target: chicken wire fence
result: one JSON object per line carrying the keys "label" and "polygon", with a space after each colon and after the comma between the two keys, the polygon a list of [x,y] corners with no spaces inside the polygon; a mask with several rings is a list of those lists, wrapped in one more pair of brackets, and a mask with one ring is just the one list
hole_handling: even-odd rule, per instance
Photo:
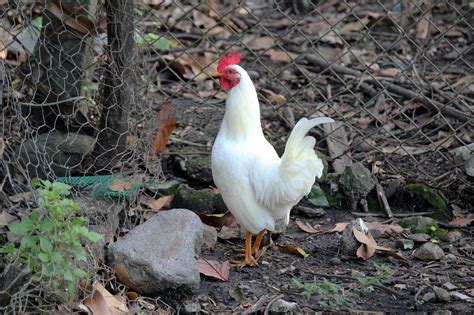
{"label": "chicken wire fence", "polygon": [[[0,183],[2,202],[6,208],[28,206],[29,202],[10,198],[29,191],[32,178],[76,178],[74,184],[88,186],[77,177],[100,182],[99,175],[130,177],[142,174],[159,179],[163,178],[160,162],[151,150],[158,125],[155,118],[162,104],[169,100],[174,104],[207,104],[221,110],[225,95],[211,76],[219,60],[227,51],[238,50],[242,56],[242,65],[254,80],[261,103],[264,132],[272,141],[287,137],[297,118],[324,115],[335,119],[338,123],[313,131],[319,139],[318,148],[329,157],[331,169],[338,172],[353,161],[361,161],[370,166],[380,179],[406,178],[423,181],[447,193],[469,191],[472,187],[461,162],[448,153],[450,149],[471,144],[472,138],[474,84],[472,39],[474,18],[472,1],[296,1],[142,1],[120,0],[110,1],[80,0],[18,1],[0,1],[2,25],[0,29],[0,80],[1,84]],[[182,132],[183,143],[197,143],[196,134]],[[104,194],[114,194],[106,188]],[[210,149],[209,143],[200,143]]]}

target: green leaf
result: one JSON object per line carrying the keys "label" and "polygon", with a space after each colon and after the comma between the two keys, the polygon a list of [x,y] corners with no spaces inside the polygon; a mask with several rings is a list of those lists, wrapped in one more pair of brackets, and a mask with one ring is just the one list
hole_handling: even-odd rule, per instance
{"label": "green leaf", "polygon": [[65,270],[64,275],[64,279],[68,281],[72,281],[70,282],[74,281],[74,277],[72,272],[69,270]]}
{"label": "green leaf", "polygon": [[27,235],[34,229],[34,225],[30,219],[28,218],[30,217],[24,217],[21,222],[19,222],[11,223],[8,227],[11,232],[18,235],[23,236]]}
{"label": "green leaf", "polygon": [[140,48],[146,48],[151,46],[156,49],[161,50],[166,50],[170,49],[171,46],[171,42],[165,38],[164,38],[159,35],[152,33],[147,33],[143,35],[137,32],[136,30],[135,36],[135,40],[137,44]]}
{"label": "green leaf", "polygon": [[33,211],[29,216],[29,217],[31,220],[33,224],[37,224],[39,220],[40,216],[40,215],[39,211]]}
{"label": "green leaf", "polygon": [[25,247],[30,248],[37,246],[38,238],[39,237],[35,236],[28,235],[23,237],[22,236],[21,243],[21,247]]}
{"label": "green leaf", "polygon": [[53,247],[50,241],[44,237],[40,236],[42,237],[39,237],[40,243],[40,247],[44,252],[51,253],[53,249]]}
{"label": "green leaf", "polygon": [[85,261],[87,257],[86,256],[84,248],[80,246],[70,246],[72,247],[68,248],[68,251],[74,255],[76,259],[80,260]]}
{"label": "green leaf", "polygon": [[5,254],[13,254],[15,252],[16,248],[14,244],[13,243],[9,243],[2,247],[0,247],[0,253]]}
{"label": "green leaf", "polygon": [[55,181],[57,182],[55,182],[52,183],[52,191],[60,195],[69,195],[70,193],[71,186],[68,185],[64,183]]}
{"label": "green leaf", "polygon": [[42,252],[38,254],[38,258],[44,263],[48,263],[50,260],[50,256]]}
{"label": "green leaf", "polygon": [[43,222],[41,224],[39,228],[40,231],[43,232],[49,233],[53,232],[54,228],[54,224],[52,222],[49,218],[45,218]]}
{"label": "green leaf", "polygon": [[314,184],[308,196],[308,201],[312,204],[316,206],[325,207],[329,206],[329,203],[323,191],[318,184]]}
{"label": "green leaf", "polygon": [[88,276],[88,273],[85,271],[79,268],[75,268],[73,271],[73,274],[78,277],[80,278],[84,278]]}
{"label": "green leaf", "polygon": [[65,257],[60,253],[55,251],[51,253],[51,260],[54,262],[59,263],[63,262],[63,261]]}
{"label": "green leaf", "polygon": [[95,243],[102,239],[102,235],[101,235],[98,233],[91,231],[90,230],[86,236],[88,240],[89,239],[91,242]]}
{"label": "green leaf", "polygon": [[33,188],[37,189],[37,188],[41,187],[42,184],[40,179],[39,178],[35,178],[31,180],[31,184]]}

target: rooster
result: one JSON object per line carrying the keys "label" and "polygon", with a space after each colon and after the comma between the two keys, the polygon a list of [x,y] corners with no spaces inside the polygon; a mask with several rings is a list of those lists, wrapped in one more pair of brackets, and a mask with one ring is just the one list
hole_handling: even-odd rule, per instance
{"label": "rooster", "polygon": [[[246,71],[240,65],[240,54],[233,52],[221,59],[212,77],[219,78],[220,86],[224,91],[228,91],[224,118],[212,149],[212,171],[214,182],[221,194],[225,203],[238,222],[247,230],[244,261],[232,262],[241,266],[252,266],[257,263],[260,245],[266,230],[273,231],[275,227],[275,221],[283,218],[288,225],[291,208],[310,192],[316,178],[321,178],[323,171],[323,164],[314,151],[315,139],[306,135],[310,129],[320,124],[334,122],[332,118],[321,117],[310,119],[302,118],[294,127],[287,142],[283,156],[280,158],[274,148],[265,138],[261,127],[259,103],[254,85]],[[257,234],[253,247],[252,246],[252,234]]]}

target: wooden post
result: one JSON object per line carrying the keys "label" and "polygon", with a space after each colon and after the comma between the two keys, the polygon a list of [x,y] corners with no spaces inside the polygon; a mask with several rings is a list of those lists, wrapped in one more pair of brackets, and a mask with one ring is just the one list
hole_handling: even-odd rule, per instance
{"label": "wooden post", "polygon": [[101,89],[103,107],[99,127],[99,132],[95,149],[93,156],[96,168],[102,168],[107,166],[111,166],[118,161],[125,150],[125,144],[128,128],[128,122],[129,106],[132,99],[133,90],[132,73],[131,68],[135,45],[134,37],[133,0],[110,0],[105,2],[107,18],[107,32],[108,44],[107,51],[108,55],[105,76]]}

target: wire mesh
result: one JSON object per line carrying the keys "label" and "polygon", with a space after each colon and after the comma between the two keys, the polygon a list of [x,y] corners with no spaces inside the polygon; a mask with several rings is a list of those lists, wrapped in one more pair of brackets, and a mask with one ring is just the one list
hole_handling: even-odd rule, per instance
{"label": "wire mesh", "polygon": [[[295,118],[323,115],[329,116],[340,122],[333,128],[315,131],[320,139],[319,148],[327,154],[334,170],[353,161],[361,161],[369,165],[381,180],[404,178],[427,182],[455,200],[457,192],[469,189],[472,185],[461,164],[448,153],[450,149],[472,143],[474,114],[473,35],[473,10],[469,1],[255,1],[127,1],[1,1],[0,53],[1,113],[0,144],[0,185],[3,208],[32,207],[32,202],[13,202],[10,197],[30,191],[31,179],[118,174],[141,182],[150,178],[163,179],[160,159],[152,156],[151,148],[156,127],[155,117],[161,105],[170,99],[179,111],[189,110],[189,104],[207,104],[212,112],[221,113],[225,95],[211,76],[220,58],[229,51],[236,50],[242,54],[242,64],[254,81],[260,98],[264,131],[272,139],[285,138],[295,123]],[[178,124],[180,141],[208,146],[209,139],[200,135],[213,130],[209,125],[218,126],[219,115],[200,116],[196,113],[198,127],[191,132]]]}

